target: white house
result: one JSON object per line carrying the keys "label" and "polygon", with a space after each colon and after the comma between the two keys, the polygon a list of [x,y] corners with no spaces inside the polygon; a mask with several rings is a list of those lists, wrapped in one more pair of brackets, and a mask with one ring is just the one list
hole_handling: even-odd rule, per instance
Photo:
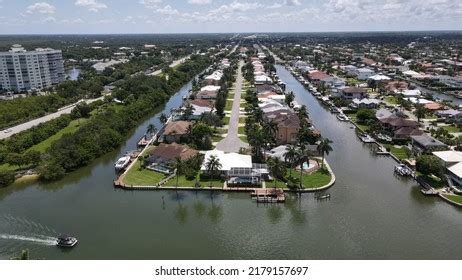
{"label": "white house", "polygon": [[366,80],[370,77],[376,74],[375,73],[373,70],[366,68],[359,68],[358,70],[357,68],[355,72],[354,72],[358,80]]}

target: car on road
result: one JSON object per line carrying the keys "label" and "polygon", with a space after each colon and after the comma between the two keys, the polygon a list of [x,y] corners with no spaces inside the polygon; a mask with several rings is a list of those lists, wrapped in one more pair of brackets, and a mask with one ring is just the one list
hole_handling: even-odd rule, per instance
{"label": "car on road", "polygon": [[12,129],[9,128],[2,131],[5,133],[9,133],[12,132]]}

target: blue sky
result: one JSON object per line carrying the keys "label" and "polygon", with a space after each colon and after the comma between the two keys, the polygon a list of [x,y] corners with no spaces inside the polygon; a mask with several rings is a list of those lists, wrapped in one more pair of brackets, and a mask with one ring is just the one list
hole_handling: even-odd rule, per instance
{"label": "blue sky", "polygon": [[280,0],[260,0],[256,1],[238,0],[42,0],[0,0],[0,34],[62,34],[73,33],[199,33],[208,32],[282,32],[286,31],[303,32],[344,31],[446,30],[460,30],[462,26],[462,0]]}

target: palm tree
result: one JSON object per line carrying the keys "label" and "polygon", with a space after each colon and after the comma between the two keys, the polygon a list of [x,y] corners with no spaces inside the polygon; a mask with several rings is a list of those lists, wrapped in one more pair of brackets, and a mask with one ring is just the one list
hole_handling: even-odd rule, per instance
{"label": "palm tree", "polygon": [[325,155],[329,155],[329,151],[330,153],[333,149],[331,145],[329,144],[333,143],[330,139],[326,138],[323,138],[318,146],[318,150],[322,157],[322,170],[324,167],[324,159]]}
{"label": "palm tree", "polygon": [[286,151],[284,155],[284,159],[289,163],[290,166],[289,173],[290,171],[289,176],[291,176],[292,170],[293,165],[298,158],[299,154],[299,151],[297,147],[293,145],[288,145]]}
{"label": "palm tree", "polygon": [[159,117],[159,120],[164,126],[166,122],[167,122],[168,118],[163,112]]}
{"label": "palm tree", "polygon": [[151,135],[149,136],[151,137],[155,136],[154,135],[157,131],[157,129],[154,124],[149,124],[147,128],[147,134]]}
{"label": "palm tree", "polygon": [[302,189],[303,187],[302,181],[303,177],[303,166],[305,162],[309,161],[309,158],[307,153],[306,152],[306,147],[303,145],[301,145],[300,148],[297,161],[298,162],[300,163],[300,177],[299,188]]}
{"label": "palm tree", "polygon": [[179,176],[183,169],[183,163],[180,157],[176,157],[174,162],[173,163],[173,167],[175,170],[176,182],[176,186],[178,189],[179,185],[178,187]]}
{"label": "palm tree", "polygon": [[[205,166],[207,171],[211,176],[211,177],[213,180],[213,175],[222,168],[222,163],[221,165],[220,161],[217,156],[213,155],[211,155],[207,161]],[[212,181],[211,182],[210,186],[212,186]]]}
{"label": "palm tree", "polygon": [[277,182],[276,178],[280,178],[284,177],[285,169],[285,165],[284,167],[283,162],[280,161],[279,158],[271,158],[267,161],[268,167],[273,177],[274,184],[274,188],[278,187],[277,186],[276,184]]}
{"label": "palm tree", "polygon": [[184,108],[182,118],[185,120],[187,120],[193,115],[194,111],[194,107],[190,104],[189,104]]}
{"label": "palm tree", "polygon": [[285,94],[285,103],[291,108],[293,108],[293,104],[292,102],[294,101],[295,97],[294,93],[291,91]]}

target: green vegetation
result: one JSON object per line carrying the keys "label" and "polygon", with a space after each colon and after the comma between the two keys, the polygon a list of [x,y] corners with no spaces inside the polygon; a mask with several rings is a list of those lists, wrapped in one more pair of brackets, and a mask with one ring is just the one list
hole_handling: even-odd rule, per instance
{"label": "green vegetation", "polygon": [[54,180],[69,172],[87,164],[96,158],[118,147],[122,142],[126,134],[145,116],[151,114],[154,109],[162,104],[184,84],[205,68],[210,62],[207,56],[192,56],[190,60],[180,66],[175,70],[169,70],[169,81],[159,77],[140,75],[129,77],[118,83],[118,87],[113,92],[113,96],[125,102],[124,107],[117,112],[109,109],[95,115],[85,124],[79,127],[73,135],[66,134],[52,144],[43,157],[39,170],[42,179],[49,180]]}
{"label": "green vegetation", "polygon": [[399,159],[402,160],[409,159],[411,152],[406,146],[396,147],[394,145],[388,144],[384,144],[387,150],[388,151],[394,155]]}
{"label": "green vegetation", "polygon": [[238,127],[238,134],[246,134],[245,127],[241,126],[243,127]]}
{"label": "green vegetation", "polygon": [[[325,169],[320,169],[310,174],[303,174],[302,181],[303,189],[313,189],[322,187],[328,184],[331,180],[331,176],[329,172]],[[300,171],[292,168],[292,170],[288,168],[286,173],[291,173],[294,178],[299,179],[299,175]],[[276,188],[287,188],[286,183],[280,180],[276,179]],[[267,187],[274,187],[274,182],[267,182]]]}
{"label": "green vegetation", "polygon": [[29,148],[28,151],[33,150],[41,152],[45,152],[52,144],[53,143],[58,140],[65,134],[71,134],[77,131],[80,126],[84,124],[89,120],[87,119],[82,118],[80,119],[74,120],[69,123],[69,125],[59,131],[55,134],[43,141]]}
{"label": "green vegetation", "polygon": [[123,178],[123,182],[128,185],[149,186],[154,186],[161,182],[165,178],[164,174],[143,168],[142,168],[140,159],[132,166],[132,167],[125,175]]}
{"label": "green vegetation", "polygon": [[304,189],[309,189],[318,188],[326,185],[330,182],[331,178],[331,177],[330,173],[326,170],[325,169],[321,169],[309,175],[305,173],[302,177],[302,184]]}
{"label": "green vegetation", "polygon": [[398,105],[399,103],[399,99],[397,97],[393,96],[388,96],[386,97],[385,97],[384,101],[393,105]]}
{"label": "green vegetation", "polygon": [[226,100],[225,112],[226,111],[231,111],[232,109],[233,103],[234,102],[230,100]]}
{"label": "green vegetation", "polygon": [[459,204],[462,204],[462,196],[460,195],[454,195],[444,194],[443,196],[449,200]]}
{"label": "green vegetation", "polygon": [[462,132],[460,128],[456,126],[452,125],[448,125],[450,126],[442,126],[443,129],[450,133],[457,133]]}
{"label": "green vegetation", "polygon": [[239,136],[239,137],[243,142],[248,143],[248,141],[247,136]]}

